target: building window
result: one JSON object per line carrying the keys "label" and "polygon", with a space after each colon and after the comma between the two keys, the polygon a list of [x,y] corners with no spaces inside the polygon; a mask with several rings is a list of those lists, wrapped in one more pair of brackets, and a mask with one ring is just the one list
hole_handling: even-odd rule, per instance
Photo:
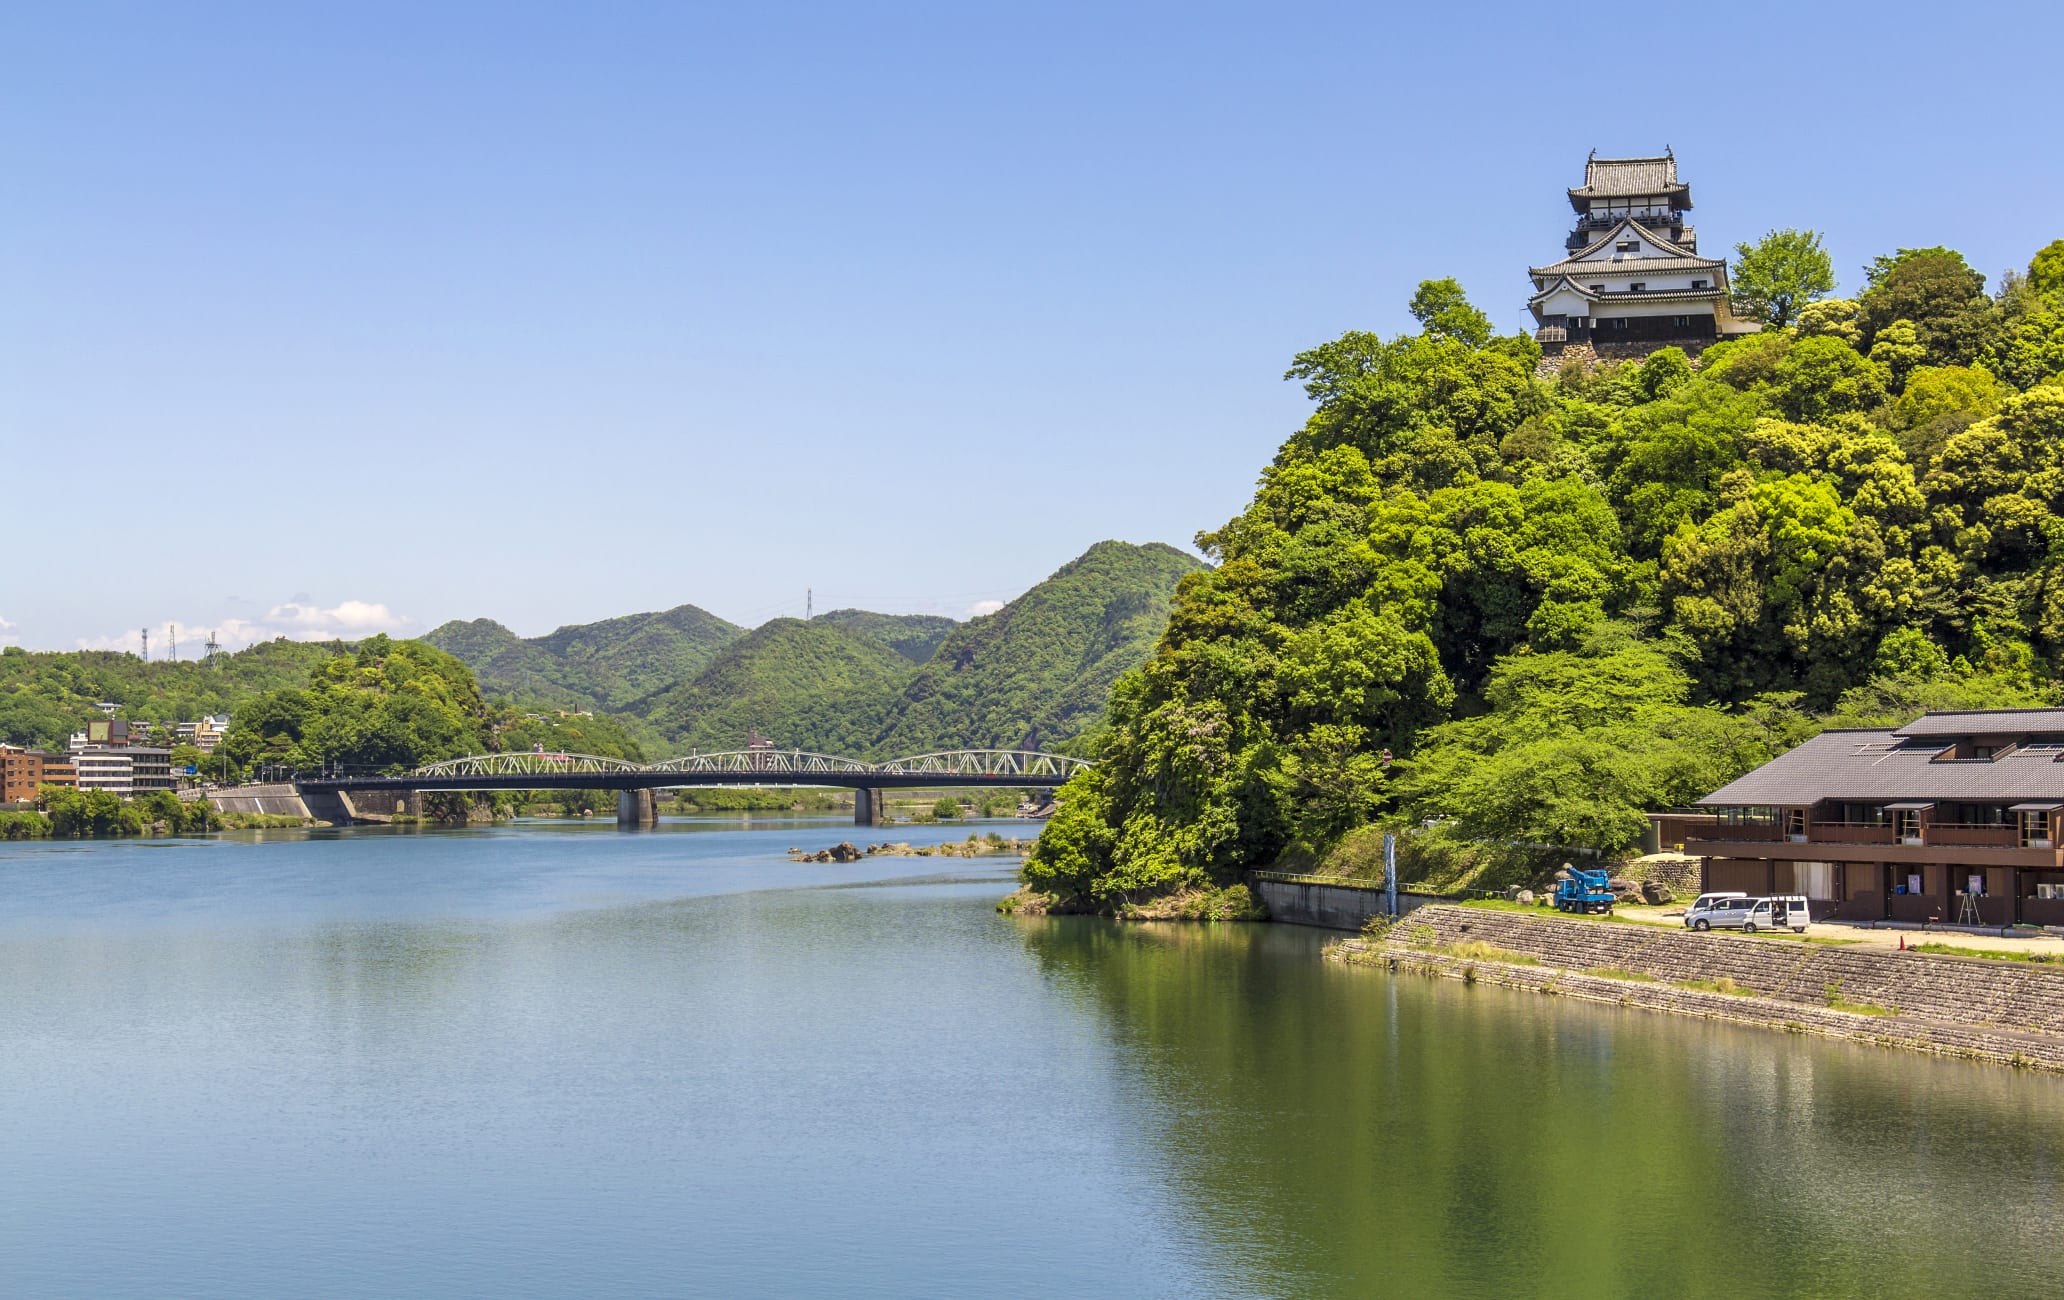
{"label": "building window", "polygon": [[1628,328],[1628,320],[1625,318],[1616,318],[1611,321],[1611,327],[1616,330],[1624,330]]}
{"label": "building window", "polygon": [[1623,252],[1630,252],[1637,251],[1639,247],[1638,241],[1630,240],[1620,241],[1615,245],[1617,250]]}
{"label": "building window", "polygon": [[1629,291],[1634,292],[1643,292],[1646,288],[1645,282],[1632,282],[1629,286]]}
{"label": "building window", "polygon": [[1688,329],[1691,324],[1691,318],[1688,316],[1681,315],[1674,318],[1674,326],[1681,329]]}
{"label": "building window", "polygon": [[1601,284],[1594,284],[1587,286],[1590,291],[1596,293],[1600,293],[1604,292],[1605,286]]}
{"label": "building window", "polygon": [[1709,287],[1708,281],[1704,279],[1695,279],[1691,281],[1691,288],[1695,290],[1703,290]]}

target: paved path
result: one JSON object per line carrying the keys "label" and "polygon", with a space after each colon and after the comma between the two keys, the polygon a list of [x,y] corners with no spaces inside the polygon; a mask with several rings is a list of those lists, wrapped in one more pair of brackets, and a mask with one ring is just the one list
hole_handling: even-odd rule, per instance
{"label": "paved path", "polygon": [[[1908,946],[1925,943],[1970,949],[2039,953],[2064,957],[2064,939],[2047,935],[2036,937],[2003,937],[1995,933],[1975,935],[1949,931],[1870,929],[1844,924],[1812,924],[1806,933],[1811,937],[1838,939],[1862,947],[1897,949],[1903,939]],[[1681,926],[1685,908],[1682,903],[1662,907],[1620,906],[1615,912],[1631,920]]]}

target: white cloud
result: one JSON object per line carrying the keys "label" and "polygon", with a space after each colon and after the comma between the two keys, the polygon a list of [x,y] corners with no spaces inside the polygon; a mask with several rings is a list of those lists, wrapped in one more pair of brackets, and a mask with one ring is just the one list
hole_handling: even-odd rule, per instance
{"label": "white cloud", "polygon": [[0,616],[0,645],[18,644],[18,639],[13,635],[18,625]]}
{"label": "white cloud", "polygon": [[353,600],[347,600],[327,609],[303,603],[290,603],[273,607],[267,615],[267,621],[306,633],[301,639],[339,635],[354,637],[383,632],[399,632],[414,621],[394,614],[386,605]]}
{"label": "white cloud", "polygon": [[985,599],[977,602],[969,608],[966,617],[971,618],[994,614],[1004,607],[1005,602],[993,599]]}
{"label": "white cloud", "polygon": [[[169,621],[149,629],[152,660],[170,657],[176,627],[180,659],[200,658],[205,642],[212,633],[223,651],[233,651],[261,641],[283,637],[295,640],[357,640],[380,632],[403,634],[415,624],[413,619],[395,613],[384,604],[349,599],[329,608],[298,602],[275,605],[262,619],[224,618]],[[140,632],[134,630],[100,637],[80,638],[75,643],[80,650],[139,650]]]}

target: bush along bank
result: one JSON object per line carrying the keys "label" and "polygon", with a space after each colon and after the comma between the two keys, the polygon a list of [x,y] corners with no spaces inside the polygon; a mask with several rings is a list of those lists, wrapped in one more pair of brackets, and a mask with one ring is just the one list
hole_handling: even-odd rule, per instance
{"label": "bush along bank", "polygon": [[126,801],[108,791],[45,787],[42,811],[27,810],[0,814],[0,839],[19,840],[48,838],[71,839],[130,837],[157,834],[190,835],[223,829],[225,821],[206,800],[182,801],[168,791],[151,791]]}
{"label": "bush along bank", "polygon": [[2064,968],[1687,932],[1672,928],[1595,922],[1544,915],[1435,905],[1377,924],[1361,939],[1344,940],[1327,950],[1333,960],[1576,998],[2008,1065],[2064,1072]]}

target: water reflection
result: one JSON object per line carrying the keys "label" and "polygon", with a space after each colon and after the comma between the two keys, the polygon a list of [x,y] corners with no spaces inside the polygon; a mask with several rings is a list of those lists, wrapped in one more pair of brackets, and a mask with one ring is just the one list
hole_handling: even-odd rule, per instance
{"label": "water reflection", "polygon": [[567,826],[10,853],[0,859],[0,1188],[0,1294],[916,1294],[1593,1295],[2044,1294],[2060,1233],[2051,1209],[2063,1128],[2053,1079],[1322,963],[1319,934],[1285,927],[1131,925],[996,916],[1009,864],[901,860],[844,867],[787,863],[782,850],[851,828],[717,825],[649,836]]}
{"label": "water reflection", "polygon": [[1971,1065],[1307,961],[1310,937],[1274,928],[1117,926],[1060,918],[1020,923],[1043,972],[1102,1015],[1110,1041],[1173,1116],[1158,1135],[1172,1183],[1219,1253],[1265,1290],[1406,1295],[2053,1294],[2051,1261],[2064,1239],[2052,1195],[2064,1128],[2057,1081]]}

